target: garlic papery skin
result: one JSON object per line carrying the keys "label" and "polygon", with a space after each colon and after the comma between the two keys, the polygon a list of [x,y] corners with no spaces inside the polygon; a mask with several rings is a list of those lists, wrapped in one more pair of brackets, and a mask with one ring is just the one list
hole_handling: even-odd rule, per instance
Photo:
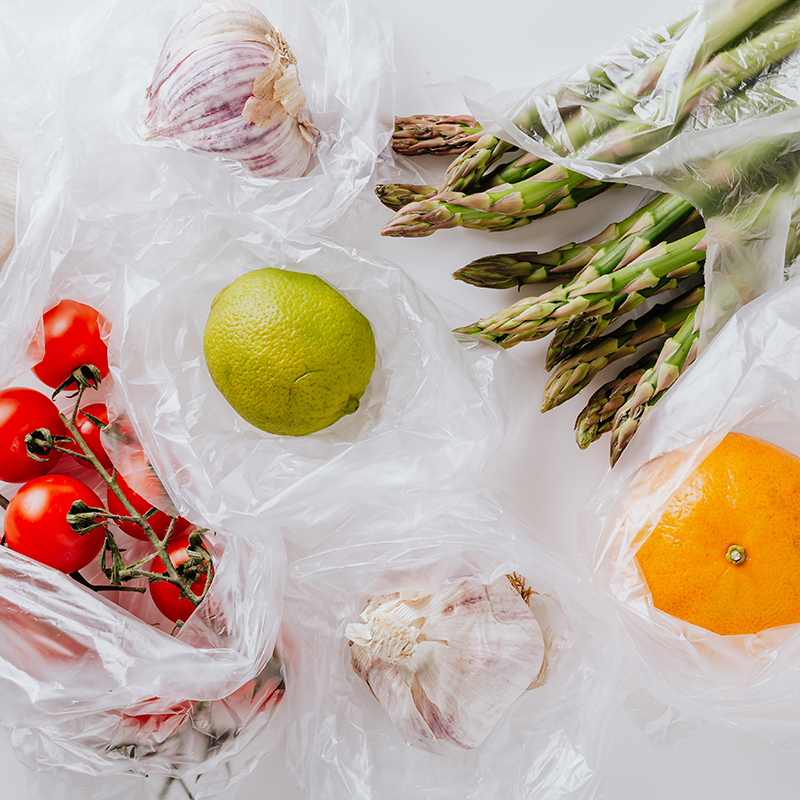
{"label": "garlic papery skin", "polygon": [[261,12],[248,4],[231,0],[206,3],[180,20],[170,32],[163,47],[139,122],[139,132],[143,139],[175,139],[193,147],[239,161],[260,177],[300,177],[308,171],[318,133],[311,120],[299,80],[296,62],[288,45]]}
{"label": "garlic papery skin", "polygon": [[8,142],[0,134],[0,269],[4,265],[14,245],[18,159]]}
{"label": "garlic papery skin", "polygon": [[450,754],[472,749],[485,740],[505,712],[536,679],[544,665],[545,647],[541,629],[531,610],[505,576],[489,586],[467,581],[436,593],[402,592],[372,597],[358,622],[347,625],[353,668],[364,679],[407,743],[434,754]]}

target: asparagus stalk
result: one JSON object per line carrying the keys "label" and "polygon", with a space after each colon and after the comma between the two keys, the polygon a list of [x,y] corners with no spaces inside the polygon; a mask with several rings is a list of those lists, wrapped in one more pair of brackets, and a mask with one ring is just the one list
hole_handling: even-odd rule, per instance
{"label": "asparagus stalk", "polygon": [[[376,195],[385,206],[396,212],[410,203],[434,198],[440,191],[439,186],[427,185],[395,184],[387,184],[376,187]],[[537,158],[528,153],[524,153],[512,162],[497,169],[486,176],[484,183],[484,188],[488,188],[506,183],[514,183],[528,178],[547,167],[548,163]]]}
{"label": "asparagus stalk", "polygon": [[699,106],[714,106],[727,91],[737,87],[794,52],[800,45],[800,12],[794,16],[730,50],[720,53],[687,79],[681,90],[675,125],[653,127],[652,123],[638,119],[631,119],[618,125],[605,136],[595,141],[580,155],[607,161],[626,161],[659,146],[673,136],[676,128]]}
{"label": "asparagus stalk", "polygon": [[[562,167],[552,165],[533,176],[515,184],[502,184],[481,192],[469,195],[458,193],[441,194],[434,198],[405,206],[385,225],[380,234],[387,236],[428,236],[437,230],[461,226],[492,230],[523,225],[533,218],[574,206],[577,201],[569,199],[571,192],[579,188],[603,191],[607,186],[598,181],[591,180],[580,174]],[[527,218],[524,222],[516,224],[512,221]]]}
{"label": "asparagus stalk", "polygon": [[642,374],[634,390],[626,401],[617,411],[612,424],[611,439],[611,464],[614,465],[638,428],[639,424],[652,407],[675,382],[680,375],[696,358],[703,305],[701,301],[688,315],[674,337],[668,339],[662,347],[655,364]]}
{"label": "asparagus stalk", "polygon": [[516,149],[512,144],[508,143],[489,133],[485,133],[481,137],[451,163],[445,172],[440,183],[440,192],[459,192],[466,193],[477,187],[489,167],[496,162],[507,152]]}
{"label": "asparagus stalk", "polygon": [[594,237],[581,243],[570,243],[543,254],[533,251],[485,256],[472,262],[453,273],[453,277],[464,282],[484,288],[506,289],[527,284],[534,284],[577,274],[580,269],[592,261],[609,244],[633,231],[640,219],[649,213],[651,204],[638,209],[621,222],[613,223]]}
{"label": "asparagus stalk", "polygon": [[385,184],[376,187],[375,192],[382,204],[391,210],[396,211],[411,203],[428,199],[438,194],[438,187],[433,185],[393,184]]}
{"label": "asparagus stalk", "polygon": [[585,449],[593,442],[611,429],[617,410],[623,405],[633,392],[644,373],[656,364],[658,349],[648,353],[638,361],[621,371],[616,377],[599,388],[591,397],[577,419],[575,425],[576,440],[580,449]]}
{"label": "asparagus stalk", "polygon": [[676,288],[679,282],[700,272],[704,263],[705,247],[705,230],[701,230],[673,242],[661,242],[630,264],[612,274],[612,278],[624,281],[625,274],[640,270],[638,274],[632,275],[632,282],[628,284],[609,300],[606,311],[601,314],[589,309],[565,320],[556,330],[546,355],[546,368],[550,371],[558,362],[567,358],[589,340],[600,336],[611,322],[640,305],[647,297]]}
{"label": "asparagus stalk", "polygon": [[591,382],[596,375],[609,363],[636,352],[641,345],[677,330],[703,299],[703,287],[698,287],[667,303],[656,306],[641,317],[629,320],[612,332],[591,342],[557,367],[546,384],[541,411],[547,411],[571,398]]}
{"label": "asparagus stalk", "polygon": [[586,266],[602,245],[602,241],[596,244],[587,242],[579,245],[572,243],[546,253],[531,251],[486,256],[473,261],[453,273],[453,278],[478,287],[504,289],[539,283],[573,276]]}
{"label": "asparagus stalk", "polygon": [[392,136],[392,147],[395,152],[408,156],[423,155],[455,155],[463,151],[484,134],[480,125],[472,116],[415,115],[408,117],[395,117],[395,129]]}
{"label": "asparagus stalk", "polygon": [[563,168],[550,166],[540,174],[514,185],[504,185],[480,194],[466,195],[459,193],[440,194],[430,199],[409,204],[396,213],[380,232],[385,236],[412,237],[427,236],[440,229],[462,227],[491,231],[513,229],[529,224],[535,219],[559,211],[573,208],[578,204],[605,191],[614,185],[591,180]]}
{"label": "asparagus stalk", "polygon": [[[610,243],[569,283],[558,287],[537,297],[523,298],[507,308],[471,325],[460,328],[456,332],[475,335],[510,347],[522,341],[538,339],[553,331],[568,317],[584,312],[600,315],[616,309],[614,296],[627,289],[630,293],[654,284],[650,271],[654,268],[651,262],[635,265],[635,260],[685,221],[695,211],[690,204],[678,197],[665,195],[648,204],[646,211],[623,238]],[[667,272],[658,268],[665,276],[675,267],[669,256],[666,260]]]}

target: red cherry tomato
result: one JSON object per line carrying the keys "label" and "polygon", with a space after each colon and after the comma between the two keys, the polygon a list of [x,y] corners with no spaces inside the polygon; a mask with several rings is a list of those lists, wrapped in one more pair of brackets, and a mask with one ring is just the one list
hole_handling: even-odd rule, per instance
{"label": "red cherry tomato", "polygon": [[72,477],[56,474],[36,478],[23,485],[9,503],[5,516],[4,531],[7,545],[13,550],[66,573],[71,573],[86,566],[98,555],[105,540],[104,528],[97,528],[83,535],[76,534],[66,521],[72,503],[79,500],[94,508],[103,507],[99,498],[86,484]]}
{"label": "red cherry tomato", "polygon": [[33,369],[34,374],[46,385],[56,388],[66,381],[74,370],[84,365],[91,364],[98,368],[102,378],[109,372],[107,347],[100,335],[100,329],[105,320],[95,309],[85,304],[70,300],[64,300],[43,315],[44,335],[44,357]]}
{"label": "red cherry tomato", "polygon": [[46,428],[54,436],[64,436],[65,429],[56,406],[47,396],[33,389],[18,387],[11,387],[0,391],[0,480],[16,483],[21,483],[42,475],[49,471],[61,455],[55,450],[42,462],[28,457],[25,441],[26,435],[39,428]]}
{"label": "red cherry tomato", "polygon": [[[126,482],[121,475],[117,475],[117,480],[119,487],[136,510],[143,515],[153,507],[151,503],[146,500],[133,490]],[[147,520],[160,539],[165,536],[172,518],[164,512],[159,510]],[[147,536],[141,527],[132,521],[119,520],[114,522],[126,533],[133,538],[148,542]],[[113,514],[128,516],[128,511],[109,487],[107,491],[107,508]],[[177,518],[172,534],[184,533],[190,526],[190,522],[182,518]]]}
{"label": "red cherry tomato", "polygon": [[[76,427],[91,451],[107,471],[111,471],[113,467],[112,463],[102,444],[100,436],[100,429],[85,415],[88,414],[108,425],[108,412],[104,403],[95,403],[87,406],[79,411],[76,417]],[[72,451],[82,454],[82,448],[76,443],[65,446]],[[83,464],[87,463],[82,459],[78,459]]]}
{"label": "red cherry tomato", "polygon": [[[149,584],[150,594],[156,606],[162,614],[173,622],[186,621],[196,608],[189,599],[181,596],[180,591],[175,585],[162,581]],[[187,548],[189,544],[189,536],[185,534],[171,539],[167,549],[172,563],[176,568],[189,559]],[[202,575],[192,583],[192,591],[198,596],[204,589],[207,576]],[[160,558],[155,558],[150,566],[150,571],[161,574],[166,574],[166,569]]]}
{"label": "red cherry tomato", "polygon": [[138,706],[121,712],[125,727],[130,734],[138,737],[143,736],[154,736],[162,740],[176,731],[191,720],[196,704],[188,699],[165,708],[165,701],[153,696]]}

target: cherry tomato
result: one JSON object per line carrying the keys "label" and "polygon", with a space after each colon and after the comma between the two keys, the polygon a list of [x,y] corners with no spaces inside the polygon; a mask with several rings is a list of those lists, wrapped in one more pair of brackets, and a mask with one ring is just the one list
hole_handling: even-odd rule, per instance
{"label": "cherry tomato", "polygon": [[56,406],[47,396],[33,389],[18,387],[11,387],[0,391],[0,480],[16,483],[21,483],[42,475],[49,471],[61,455],[55,450],[42,463],[28,456],[25,441],[26,435],[39,428],[46,428],[54,436],[64,436],[65,428]]}
{"label": "cherry tomato", "polygon": [[[143,498],[130,487],[122,476],[118,474],[117,479],[119,487],[132,505],[141,515],[153,508],[152,504]],[[165,536],[172,518],[164,512],[159,510],[147,520],[160,539]],[[141,527],[132,521],[120,520],[114,522],[126,533],[133,538],[148,542],[147,536]],[[128,511],[109,487],[107,491],[107,508],[113,514],[129,516]],[[177,518],[172,534],[184,533],[190,526],[190,522],[182,518]]]}
{"label": "cherry tomato", "polygon": [[44,335],[44,357],[33,369],[34,374],[46,385],[56,388],[66,381],[75,369],[91,363],[99,370],[101,377],[105,377],[109,372],[107,347],[100,335],[100,329],[105,320],[95,309],[85,304],[71,300],[64,300],[43,315]]}
{"label": "cherry tomato", "polygon": [[13,550],[66,573],[71,573],[86,566],[98,555],[105,540],[104,528],[97,528],[83,535],[76,534],[66,521],[72,503],[79,500],[94,508],[103,507],[99,498],[88,486],[76,479],[65,475],[53,474],[35,478],[21,487],[9,503],[5,516],[4,531],[7,545]]}
{"label": "cherry tomato", "polygon": [[[150,594],[156,606],[162,614],[173,622],[186,621],[196,608],[189,599],[181,596],[180,591],[175,585],[162,581],[149,584]],[[189,559],[187,548],[189,544],[189,537],[187,533],[170,539],[168,547],[168,553],[173,564],[176,568]],[[192,583],[192,591],[198,596],[204,589],[207,575],[202,575]],[[150,566],[150,571],[161,574],[166,573],[166,569],[160,558],[155,558]]]}
{"label": "cherry tomato", "polygon": [[165,702],[157,697],[152,697],[137,706],[121,712],[122,719],[127,733],[138,738],[152,736],[161,741],[179,729],[191,720],[195,706],[194,702],[187,700],[165,707]]}
{"label": "cherry tomato", "polygon": [[[108,425],[108,412],[104,403],[95,403],[87,406],[79,411],[76,417],[76,427],[91,451],[107,471],[111,471],[113,467],[112,463],[102,444],[100,436],[100,429],[85,415],[88,414]],[[82,454],[82,450],[79,445],[70,443],[65,446],[74,452]],[[78,459],[83,464],[87,463],[82,459]]]}

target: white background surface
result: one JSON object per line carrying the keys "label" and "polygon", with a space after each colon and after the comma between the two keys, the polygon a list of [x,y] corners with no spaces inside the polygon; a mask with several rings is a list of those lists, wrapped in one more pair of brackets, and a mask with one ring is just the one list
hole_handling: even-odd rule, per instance
{"label": "white background surface", "polygon": [[[608,49],[633,29],[662,21],[686,8],[683,0],[671,0],[657,5],[627,0],[564,0],[554,3],[520,0],[442,2],[438,0],[384,1],[384,12],[394,25],[397,78],[396,113],[464,113],[465,105],[442,107],[426,84],[469,76],[488,81],[499,89],[535,84]],[[800,792],[800,755],[782,753],[768,743],[741,732],[705,725],[670,748],[657,748],[648,741],[620,707],[608,727],[609,747],[597,795],[618,800],[703,799],[795,798]],[[508,352],[521,369],[533,371],[538,394],[530,398],[528,411],[514,420],[507,443],[486,470],[486,482],[511,494],[528,513],[540,532],[551,539],[577,564],[577,513],[607,469],[607,440],[603,440],[582,453],[573,442],[572,425],[583,403],[578,398],[542,416],[537,412],[545,377],[543,366],[546,343],[532,343]],[[464,319],[448,309],[448,321],[460,325],[510,304],[517,296],[516,291],[481,290],[455,282],[449,276],[452,271],[480,255],[526,249],[543,249],[594,233],[615,203],[623,217],[636,195],[608,193],[581,208],[509,233],[487,234],[461,230],[444,231],[420,240],[382,239],[377,232],[390,215],[366,192],[367,212],[352,216],[328,232],[346,243],[401,265],[428,289],[466,309]],[[222,797],[246,800],[292,800],[298,796],[288,784],[281,751],[268,756],[240,786]],[[16,762],[6,732],[0,732],[0,773],[3,777],[2,800],[20,800],[29,797],[24,769]],[[426,159],[422,167],[435,175],[445,167],[447,160]]]}

